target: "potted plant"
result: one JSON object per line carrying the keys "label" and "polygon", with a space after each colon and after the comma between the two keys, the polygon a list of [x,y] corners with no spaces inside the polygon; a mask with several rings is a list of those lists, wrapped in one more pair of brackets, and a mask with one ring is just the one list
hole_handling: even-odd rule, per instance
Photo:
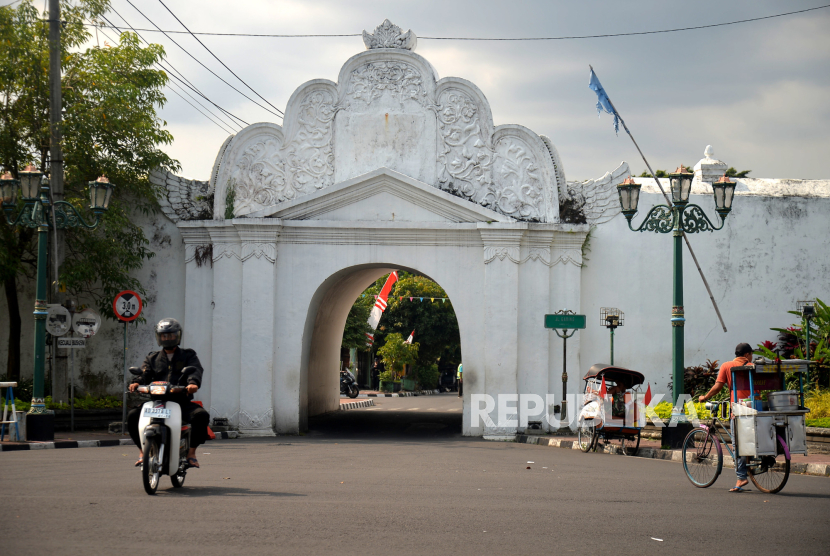
{"label": "potted plant", "polygon": [[385,370],[379,374],[379,387],[381,392],[393,392],[394,386],[394,381],[393,372],[390,370]]}

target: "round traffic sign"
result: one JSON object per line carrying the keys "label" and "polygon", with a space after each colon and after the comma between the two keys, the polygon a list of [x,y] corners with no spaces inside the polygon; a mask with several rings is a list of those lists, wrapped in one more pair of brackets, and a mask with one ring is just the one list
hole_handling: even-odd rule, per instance
{"label": "round traffic sign", "polygon": [[113,309],[118,319],[124,322],[130,322],[136,319],[140,314],[142,310],[142,301],[140,297],[136,292],[130,290],[126,290],[117,294],[113,302]]}
{"label": "round traffic sign", "polygon": [[48,304],[48,313],[46,321],[46,330],[53,336],[63,336],[70,330],[72,323],[72,317],[68,309],[59,304]]}
{"label": "round traffic sign", "polygon": [[74,314],[72,321],[72,325],[75,332],[86,338],[93,336],[99,330],[101,323],[101,317],[94,309],[88,308],[82,311]]}

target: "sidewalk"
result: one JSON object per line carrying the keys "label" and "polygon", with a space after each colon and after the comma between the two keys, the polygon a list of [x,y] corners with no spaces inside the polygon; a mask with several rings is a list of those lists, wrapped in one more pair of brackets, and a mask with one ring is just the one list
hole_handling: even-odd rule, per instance
{"label": "sidewalk", "polygon": [[413,392],[405,392],[389,393],[371,390],[362,390],[360,394],[358,394],[357,398],[393,397],[403,397],[422,396],[440,394],[441,390],[424,390]]}
{"label": "sidewalk", "polygon": [[[74,433],[62,431],[56,432],[53,442],[15,442],[7,440],[0,441],[0,452],[26,450],[51,449],[57,449],[87,447],[99,447],[133,445],[132,439],[128,435],[114,434],[104,431],[78,431]],[[216,440],[238,438],[238,433],[234,431],[215,432]]]}
{"label": "sidewalk", "polygon": [[[806,456],[800,455],[793,455],[791,461],[791,472],[817,476],[830,476],[830,454],[811,454]],[[515,442],[558,448],[579,450],[576,435],[570,436],[516,435]],[[641,438],[639,449],[636,456],[627,456],[642,458],[661,459],[682,462],[682,450],[664,450],[660,448],[660,441],[645,438]],[[600,443],[600,451],[607,454],[622,455],[619,441],[614,441],[604,446]],[[734,462],[724,449],[723,463],[724,467],[734,468]],[[586,454],[587,458],[591,454]]]}

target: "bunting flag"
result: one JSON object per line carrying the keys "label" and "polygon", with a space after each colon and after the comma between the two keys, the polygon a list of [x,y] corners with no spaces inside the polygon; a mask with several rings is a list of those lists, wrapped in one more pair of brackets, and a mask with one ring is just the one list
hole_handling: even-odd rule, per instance
{"label": "bunting flag", "polygon": [[406,344],[410,344],[411,345],[414,339],[414,329],[412,332],[404,343]]}
{"label": "bunting flag", "polygon": [[[387,300],[393,286],[398,279],[397,271],[393,271],[389,276],[379,295],[376,296],[376,301],[370,313],[368,323],[373,330],[377,329],[381,317],[387,306]],[[371,346],[373,342],[374,335],[371,333],[366,333],[368,341],[366,345]]]}
{"label": "bunting flag", "polygon": [[605,378],[603,375],[602,379],[601,386],[599,394],[602,399],[605,399],[607,395],[607,390],[606,385]]}
{"label": "bunting flag", "polygon": [[649,382],[644,398],[644,403],[647,407],[650,404],[652,397],[650,386]]}

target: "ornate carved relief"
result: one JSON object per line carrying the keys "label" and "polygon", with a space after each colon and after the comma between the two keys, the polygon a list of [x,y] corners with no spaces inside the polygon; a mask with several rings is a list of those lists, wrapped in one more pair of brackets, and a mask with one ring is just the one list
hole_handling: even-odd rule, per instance
{"label": "ornate carved relief", "polygon": [[630,176],[630,168],[624,161],[615,170],[608,172],[600,178],[578,182],[567,182],[565,196],[560,199],[560,205],[572,214],[567,215],[563,214],[563,220],[594,225],[605,223],[621,212],[616,186]]}
{"label": "ornate carved relief", "polygon": [[520,248],[517,246],[513,247],[495,246],[484,246],[484,261],[486,265],[498,258],[501,262],[506,259],[517,264],[521,264],[520,253]]}
{"label": "ornate carved relief", "polygon": [[213,243],[212,259],[214,262],[218,261],[224,257],[229,258],[235,258],[241,261],[241,246],[237,243]]}
{"label": "ornate carved relief", "polygon": [[439,176],[439,187],[461,197],[491,208],[496,201],[493,185],[492,167],[495,153],[488,145],[489,137],[485,137],[481,120],[482,116],[476,103],[470,96],[456,89],[446,89],[439,95],[437,113],[439,129],[443,143],[438,158],[440,171]]}
{"label": "ornate carved relief", "polygon": [[209,219],[212,215],[212,193],[209,182],[190,179],[178,176],[168,171],[154,170],[149,173],[149,181],[165,192],[159,198],[159,203],[163,213],[173,222],[192,220]]}
{"label": "ornate carved relief", "polygon": [[494,209],[502,213],[524,221],[546,221],[544,206],[544,185],[538,169],[537,162],[529,148],[524,142],[515,137],[510,136],[501,138],[496,145],[496,151],[497,157],[494,169],[497,185],[497,197]]}
{"label": "ornate carved relief", "polygon": [[261,415],[251,415],[247,412],[243,410],[239,411],[238,417],[239,421],[238,427],[241,429],[257,430],[264,429],[271,429],[272,425],[272,419],[274,414],[273,409],[268,409]]}
{"label": "ornate carved relief", "polygon": [[324,188],[332,183],[334,172],[334,161],[332,141],[332,123],[335,114],[334,99],[329,91],[313,91],[301,103],[297,120],[298,129],[288,143],[285,159],[291,174],[291,186],[277,202],[292,198],[299,193],[309,193],[316,189]]}
{"label": "ornate carved relief", "polygon": [[243,262],[254,256],[257,259],[263,258],[271,263],[275,263],[277,256],[277,252],[276,245],[272,243],[242,243],[241,257],[240,257]]}
{"label": "ornate carved relief", "polygon": [[560,264],[573,264],[574,266],[581,267],[583,263],[582,254],[582,247],[586,234],[584,233],[578,233],[556,232],[551,252],[551,267]]}
{"label": "ornate carved relief", "polygon": [[423,85],[423,79],[419,70],[415,65],[397,61],[378,61],[365,64],[354,70],[351,74],[346,95],[353,101],[360,101],[368,105],[385,94],[389,94],[402,105],[408,100],[414,100],[422,106],[427,107],[427,93]]}
{"label": "ornate carved relief", "polygon": [[388,48],[392,48],[412,50],[416,47],[417,41],[416,35],[410,30],[403,34],[401,29],[387,19],[375,29],[373,35],[363,30],[363,40],[367,49]]}
{"label": "ornate carved relief", "polygon": [[276,139],[268,139],[251,145],[245,149],[237,163],[232,175],[231,184],[234,188],[235,193],[234,214],[250,212],[246,209],[253,209],[274,204],[286,194],[286,189],[290,189],[285,171],[284,162],[280,152],[281,146]]}

